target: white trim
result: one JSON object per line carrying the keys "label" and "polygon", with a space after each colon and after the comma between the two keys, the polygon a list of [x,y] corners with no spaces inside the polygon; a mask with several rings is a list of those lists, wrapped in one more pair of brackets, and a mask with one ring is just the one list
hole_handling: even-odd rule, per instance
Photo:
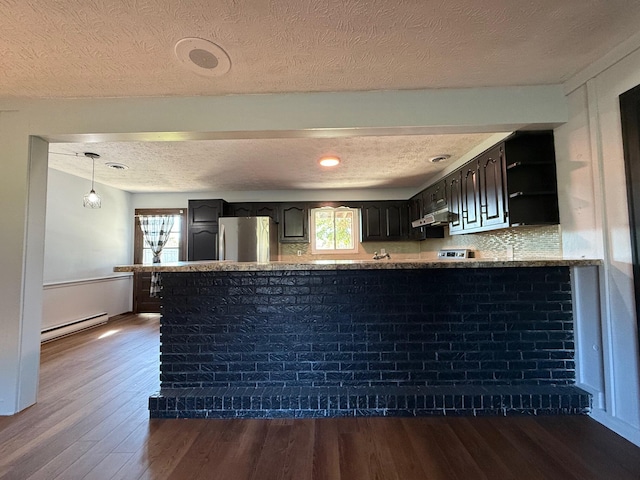
{"label": "white trim", "polygon": [[[360,217],[361,213],[359,208],[346,207],[340,206],[342,207],[324,207],[312,208],[310,211],[310,226],[309,231],[310,235],[311,253],[314,255],[324,255],[357,254],[359,250],[360,228]],[[334,249],[330,250],[320,249],[316,249],[315,236],[315,218],[314,213],[321,210],[344,211],[353,212],[353,225],[352,238],[354,247],[351,249]]]}
{"label": "white trim", "polygon": [[563,85],[565,95],[568,95],[582,86],[592,79],[633,53],[640,48],[640,32],[620,44],[612,50],[594,62],[565,81]]}
{"label": "white trim", "polygon": [[84,279],[65,281],[47,283],[43,285],[44,290],[45,289],[59,288],[77,285],[96,283],[104,282],[108,282],[116,280],[120,280],[129,279],[134,273],[123,273],[125,274],[112,275],[103,277],[99,277]]}

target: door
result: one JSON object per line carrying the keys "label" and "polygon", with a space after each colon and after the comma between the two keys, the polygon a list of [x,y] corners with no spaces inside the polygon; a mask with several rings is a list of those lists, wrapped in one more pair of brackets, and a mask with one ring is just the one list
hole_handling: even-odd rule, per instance
{"label": "door", "polygon": [[619,98],[621,113],[621,121],[624,153],[626,185],[628,200],[628,210],[632,251],[632,262],[636,315],[636,320],[640,331],[640,210],[640,89],[640,85],[622,94]]}
{"label": "door", "polygon": [[[134,264],[152,264],[153,254],[149,246],[145,244],[139,221],[140,215],[175,215],[174,222],[169,240],[161,253],[161,260],[165,262],[182,261],[186,259],[186,209],[136,209],[134,223]],[[160,313],[160,298],[150,297],[149,292],[151,281],[151,273],[134,273],[133,313]]]}

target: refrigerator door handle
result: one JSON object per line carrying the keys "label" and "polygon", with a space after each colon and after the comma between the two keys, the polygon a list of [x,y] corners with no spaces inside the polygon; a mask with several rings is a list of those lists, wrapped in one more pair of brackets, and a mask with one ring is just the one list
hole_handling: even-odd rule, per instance
{"label": "refrigerator door handle", "polygon": [[225,228],[224,224],[220,224],[219,229],[219,250],[218,254],[219,260],[225,260]]}

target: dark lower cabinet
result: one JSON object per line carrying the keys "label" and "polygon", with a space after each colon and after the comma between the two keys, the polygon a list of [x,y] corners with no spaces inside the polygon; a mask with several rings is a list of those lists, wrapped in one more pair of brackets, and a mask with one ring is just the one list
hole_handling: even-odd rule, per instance
{"label": "dark lower cabinet", "polygon": [[387,241],[408,240],[410,223],[409,220],[409,202],[405,201],[388,201],[384,202],[373,202],[362,204],[361,209],[361,242],[374,241]]}

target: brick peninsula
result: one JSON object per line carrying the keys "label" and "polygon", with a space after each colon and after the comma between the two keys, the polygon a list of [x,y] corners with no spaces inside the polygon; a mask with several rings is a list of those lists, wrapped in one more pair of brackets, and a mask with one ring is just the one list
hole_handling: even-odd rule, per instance
{"label": "brick peninsula", "polygon": [[220,261],[118,266],[116,272],[160,271],[163,285],[162,300],[160,363],[161,390],[149,398],[150,416],[164,418],[249,418],[408,415],[586,414],[590,407],[590,395],[576,386],[572,277],[578,269],[600,266],[601,260],[541,260],[501,261],[480,259],[457,261],[387,260],[248,263]]}

